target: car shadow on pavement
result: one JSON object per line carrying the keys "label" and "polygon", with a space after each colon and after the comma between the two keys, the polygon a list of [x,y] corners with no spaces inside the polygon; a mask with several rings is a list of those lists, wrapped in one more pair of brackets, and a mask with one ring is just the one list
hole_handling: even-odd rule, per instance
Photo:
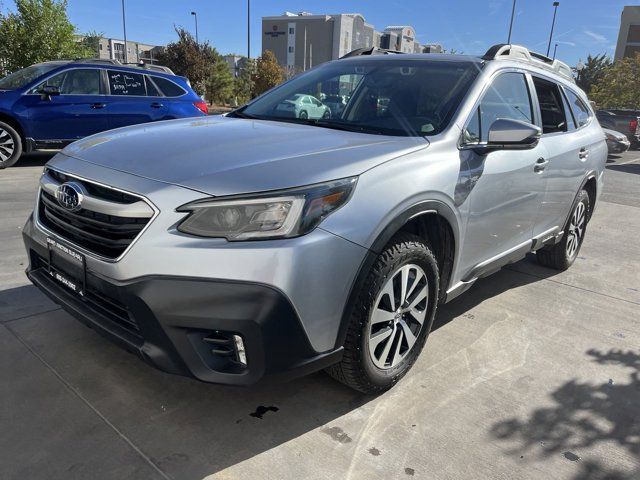
{"label": "car shadow on pavement", "polygon": [[11,168],[28,167],[33,167],[44,166],[57,152],[50,151],[42,152],[36,152],[25,154],[23,154],[19,161]]}
{"label": "car shadow on pavement", "polygon": [[449,303],[439,306],[438,311],[432,328],[432,332],[442,327],[461,316],[487,299],[497,296],[506,291],[532,283],[549,278],[560,272],[540,266],[535,259],[535,254],[531,253],[524,259],[514,264],[507,265],[494,274],[476,281],[469,290],[454,299]]}
{"label": "car shadow on pavement", "polygon": [[[316,429],[339,441],[350,438],[339,418],[371,401],[374,397],[360,394],[338,383],[322,372],[286,383],[257,385],[249,388],[230,387],[200,383],[192,379],[166,374],[146,365],[135,356],[121,350],[86,327],[60,309],[52,309],[34,287],[26,286],[0,292],[0,304],[10,309],[13,302],[25,302],[34,309],[31,316],[20,315],[17,320],[5,322],[5,326],[37,355],[45,369],[49,369],[77,396],[107,419],[133,444],[147,455],[158,468],[174,478],[199,479],[251,458]],[[488,279],[481,280],[462,296],[440,309],[433,329],[440,328],[482,302],[507,290],[540,280],[540,276],[504,269]],[[30,430],[29,425],[7,425],[8,435]],[[84,432],[77,438],[79,449],[86,440]],[[30,392],[15,392],[16,398],[27,398]],[[55,457],[51,462],[65,462],[64,458]],[[95,478],[110,478],[107,471]],[[4,458],[12,458],[11,452],[5,452]],[[46,451],[39,451],[37,455],[47,455]],[[334,432],[343,432],[335,438]]]}
{"label": "car shadow on pavement", "polygon": [[[593,349],[584,352],[589,360],[600,365],[615,365],[625,370],[619,376],[627,375],[626,382],[610,379],[601,383],[583,382],[573,379],[566,382],[551,393],[552,405],[536,409],[526,418],[511,418],[494,424],[490,433],[495,439],[518,445],[508,450],[508,454],[518,457],[524,454],[537,455],[542,459],[562,454],[567,460],[580,463],[575,479],[627,480],[640,479],[640,443],[640,416],[638,409],[640,402],[640,356],[638,352],[613,349],[605,352]],[[624,448],[635,461],[636,468],[631,472],[606,465],[602,462],[592,458],[580,459],[581,450],[607,443],[612,443]],[[611,458],[608,465],[614,463],[617,459]]]}
{"label": "car shadow on pavement", "polygon": [[608,170],[612,170],[621,172],[625,173],[640,174],[640,164],[636,164],[630,163],[631,164],[617,165],[609,165],[606,167]]}

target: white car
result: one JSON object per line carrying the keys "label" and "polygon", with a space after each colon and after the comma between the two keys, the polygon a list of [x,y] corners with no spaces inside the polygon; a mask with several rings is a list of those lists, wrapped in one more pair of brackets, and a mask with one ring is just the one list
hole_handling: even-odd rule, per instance
{"label": "white car", "polygon": [[331,118],[331,111],[329,107],[325,105],[312,95],[298,93],[286,100],[285,100],[276,107],[277,113],[290,112],[295,118],[306,119],[312,119]]}

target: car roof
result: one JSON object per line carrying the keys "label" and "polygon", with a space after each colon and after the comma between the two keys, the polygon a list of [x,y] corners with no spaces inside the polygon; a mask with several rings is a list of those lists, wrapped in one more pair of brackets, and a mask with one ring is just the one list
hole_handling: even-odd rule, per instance
{"label": "car roof", "polygon": [[113,63],[109,60],[101,60],[99,59],[95,61],[85,60],[57,60],[38,63],[37,65],[54,65],[58,67],[85,67],[89,66],[124,71],[141,74],[151,74],[163,77],[185,79],[187,78],[174,74],[140,66],[128,65]]}

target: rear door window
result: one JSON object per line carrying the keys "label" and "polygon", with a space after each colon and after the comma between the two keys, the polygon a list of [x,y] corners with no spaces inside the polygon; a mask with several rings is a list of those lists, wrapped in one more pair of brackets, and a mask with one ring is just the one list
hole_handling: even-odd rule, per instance
{"label": "rear door window", "polygon": [[164,95],[168,97],[178,97],[184,95],[186,92],[180,87],[173,82],[169,80],[162,77],[153,76],[152,78],[154,83],[158,86]]}
{"label": "rear door window", "polygon": [[567,121],[559,87],[555,83],[534,77],[534,83],[541,111],[543,134],[562,132],[567,132]]}
{"label": "rear door window", "polygon": [[146,94],[144,75],[130,72],[107,70],[108,76],[110,92],[111,95],[126,96],[145,96]]}

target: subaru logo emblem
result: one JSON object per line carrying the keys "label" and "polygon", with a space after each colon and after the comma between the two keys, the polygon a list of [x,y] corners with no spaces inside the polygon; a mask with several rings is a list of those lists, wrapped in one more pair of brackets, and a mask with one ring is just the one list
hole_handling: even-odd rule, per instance
{"label": "subaru logo emblem", "polygon": [[56,200],[61,206],[70,211],[75,211],[80,210],[84,192],[82,186],[74,182],[66,182],[58,187],[56,191]]}

